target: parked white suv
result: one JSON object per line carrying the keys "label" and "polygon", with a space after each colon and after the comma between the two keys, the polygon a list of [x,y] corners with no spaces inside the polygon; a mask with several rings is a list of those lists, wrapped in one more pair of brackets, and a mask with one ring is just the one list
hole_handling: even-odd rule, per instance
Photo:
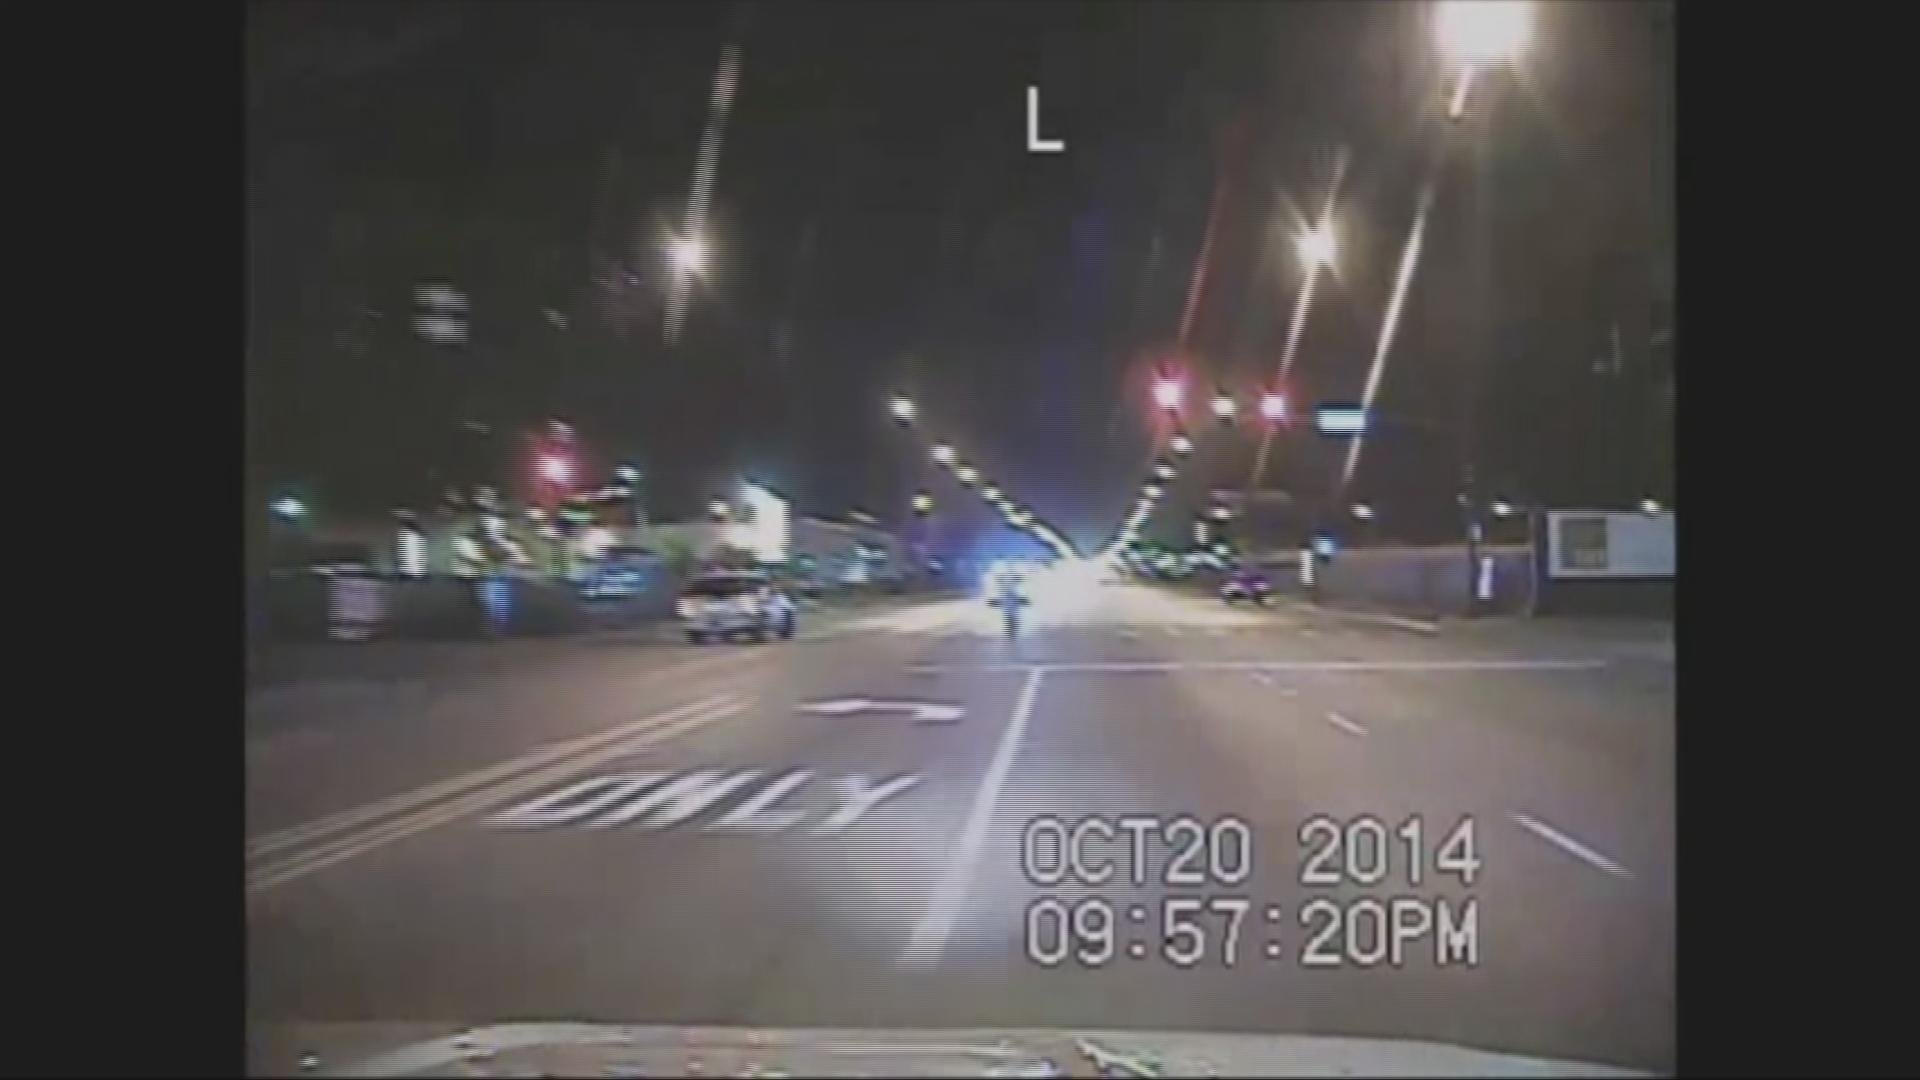
{"label": "parked white suv", "polygon": [[796,628],[796,610],[793,601],[763,575],[743,572],[705,574],[691,582],[682,593],[676,608],[688,641],[699,645],[707,640],[743,636],[762,642],[774,634],[783,639],[792,638]]}

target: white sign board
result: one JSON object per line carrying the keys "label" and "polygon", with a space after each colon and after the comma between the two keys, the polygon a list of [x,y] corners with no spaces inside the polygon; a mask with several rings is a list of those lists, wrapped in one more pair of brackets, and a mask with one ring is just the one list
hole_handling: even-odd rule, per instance
{"label": "white sign board", "polygon": [[1556,579],[1672,578],[1676,572],[1674,514],[1605,511],[1551,511],[1547,514],[1548,534],[1549,575]]}
{"label": "white sign board", "polygon": [[728,542],[753,553],[760,561],[772,563],[786,562],[791,538],[789,505],[785,500],[766,488],[753,484],[745,484],[742,490],[739,507],[734,511],[734,519],[728,534]]}

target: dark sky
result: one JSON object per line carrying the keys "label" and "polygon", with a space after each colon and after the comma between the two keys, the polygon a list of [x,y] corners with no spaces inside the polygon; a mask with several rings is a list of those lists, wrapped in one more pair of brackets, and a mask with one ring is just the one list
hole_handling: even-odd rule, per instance
{"label": "dark sky", "polygon": [[[884,411],[890,389],[911,391],[932,426],[1086,547],[1124,515],[1148,449],[1145,365],[1173,352],[1211,200],[1224,188],[1206,283],[1183,354],[1202,386],[1224,381],[1249,396],[1276,365],[1300,280],[1286,232],[1289,207],[1319,207],[1341,148],[1347,149],[1339,281],[1322,280],[1294,373],[1299,396],[1357,398],[1422,184],[1441,161],[1427,242],[1391,354],[1379,409],[1438,425],[1371,441],[1354,490],[1406,519],[1440,520],[1458,485],[1462,387],[1474,387],[1475,459],[1486,484],[1519,497],[1616,501],[1668,487],[1655,401],[1672,307],[1672,45],[1665,4],[1543,3],[1526,62],[1477,102],[1484,125],[1448,132],[1424,4],[918,4],[268,4],[251,9],[248,44],[249,477],[257,495],[293,484],[324,506],[377,508],[421,498],[474,469],[516,470],[517,435],[551,415],[573,421],[593,458],[646,465],[661,514],[687,512],[743,471],[777,484],[807,512],[900,514],[916,468]],[[719,159],[710,224],[716,259],[676,346],[662,344],[661,232],[683,216],[718,57],[738,42],[742,73]],[[428,346],[410,333],[411,291],[423,279],[455,282],[473,301],[469,345]],[[1276,449],[1275,483],[1305,493],[1323,489],[1339,449],[1297,433]],[[1246,483],[1253,438],[1217,440],[1178,493]],[[1025,153],[1025,85],[1042,86],[1045,134],[1068,140],[1065,155]],[[1626,362],[1619,377],[1594,373],[1617,321]],[[466,418],[492,425],[492,444],[459,428]],[[1485,153],[1479,179],[1462,147]]]}

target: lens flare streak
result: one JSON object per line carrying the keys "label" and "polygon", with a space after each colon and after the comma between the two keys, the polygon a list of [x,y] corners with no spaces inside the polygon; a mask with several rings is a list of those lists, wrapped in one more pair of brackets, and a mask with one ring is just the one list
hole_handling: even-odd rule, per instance
{"label": "lens flare streak", "polygon": [[[1361,407],[1363,415],[1371,409],[1384,373],[1385,361],[1391,347],[1404,301],[1417,264],[1429,211],[1435,195],[1435,184],[1431,179],[1423,189],[1419,205],[1382,323],[1376,349],[1362,396]],[[1363,434],[1355,436],[1350,446],[1342,474],[1342,486],[1350,483],[1358,463],[1364,440]]]}

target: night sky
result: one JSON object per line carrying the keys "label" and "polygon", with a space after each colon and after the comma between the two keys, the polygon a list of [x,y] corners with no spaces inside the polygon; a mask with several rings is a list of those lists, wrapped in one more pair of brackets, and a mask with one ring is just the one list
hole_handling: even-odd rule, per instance
{"label": "night sky", "polygon": [[[1293,210],[1317,212],[1344,147],[1338,278],[1321,280],[1294,371],[1296,399],[1357,399],[1424,179],[1443,160],[1425,243],[1377,406],[1426,426],[1370,440],[1353,491],[1414,532],[1443,526],[1461,475],[1464,387],[1472,389],[1475,470],[1491,493],[1572,505],[1671,495],[1670,413],[1660,406],[1672,361],[1673,46],[1666,4],[1541,3],[1526,60],[1475,100],[1468,127],[1449,132],[1425,4],[916,4],[272,4],[249,9],[247,130],[249,496],[298,487],[322,509],[373,510],[426,500],[452,483],[521,473],[519,434],[556,415],[572,422],[593,461],[642,463],[657,516],[689,514],[742,473],[773,483],[808,513],[901,515],[923,456],[885,416],[891,390],[911,392],[929,426],[1085,548],[1107,537],[1127,509],[1150,451],[1147,370],[1174,354],[1193,372],[1194,427],[1215,382],[1251,397],[1277,366],[1301,276],[1290,237]],[[739,44],[741,73],[717,168],[710,224],[714,258],[676,345],[663,344],[664,234],[683,217],[716,66],[727,42]],[[1172,537],[1210,486],[1244,487],[1256,439],[1214,439],[1158,517]],[[467,345],[429,345],[411,333],[413,287],[421,281],[451,281],[472,298]],[[1341,449],[1300,431],[1277,443],[1270,484],[1322,498]],[[1184,347],[1177,339],[1210,204],[1222,200],[1203,291]],[[1065,155],[1025,152],[1025,86],[1042,87],[1044,135],[1066,139]],[[967,498],[950,484],[933,488],[946,513]],[[1479,179],[1459,152],[1469,138],[1485,157]],[[1623,363],[1602,366],[1617,324]]]}

